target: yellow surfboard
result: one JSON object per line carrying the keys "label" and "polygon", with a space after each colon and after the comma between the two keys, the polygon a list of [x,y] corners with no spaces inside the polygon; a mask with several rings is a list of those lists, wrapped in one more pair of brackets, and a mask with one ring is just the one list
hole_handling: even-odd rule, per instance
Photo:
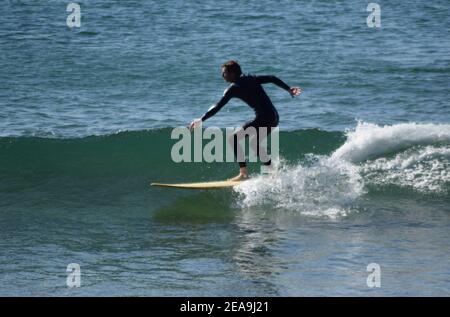
{"label": "yellow surfboard", "polygon": [[232,187],[240,184],[243,181],[232,181],[226,180],[224,181],[200,182],[198,183],[179,183],[175,184],[155,183],[151,183],[151,186],[166,187],[176,188],[189,189],[217,189],[229,187]]}

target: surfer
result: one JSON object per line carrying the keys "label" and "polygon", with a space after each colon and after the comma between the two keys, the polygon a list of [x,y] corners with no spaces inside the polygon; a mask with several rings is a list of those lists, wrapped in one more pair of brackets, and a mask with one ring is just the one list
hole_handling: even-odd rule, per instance
{"label": "surfer", "polygon": [[[190,123],[189,127],[191,130],[199,124],[216,114],[231,98],[235,97],[241,99],[246,103],[254,110],[256,115],[254,119],[244,124],[241,131],[251,127],[256,129],[256,138],[257,149],[256,153],[259,155],[258,147],[260,142],[259,137],[259,128],[267,127],[267,136],[271,131],[271,129],[278,126],[279,120],[279,116],[277,111],[270,99],[264,90],[261,84],[272,83],[289,92],[292,97],[299,95],[303,91],[298,87],[291,87],[275,76],[270,75],[266,76],[243,75],[239,64],[235,60],[231,60],[221,65],[222,76],[226,82],[232,83],[224,92],[223,97],[204,114],[200,119],[196,119]],[[232,137],[233,143],[234,154],[238,161],[240,169],[238,175],[230,180],[235,181],[240,181],[248,178],[248,172],[245,160],[239,159],[239,153],[242,153],[240,147],[238,140],[239,133],[235,132]],[[268,166],[272,163],[269,159],[264,165]]]}

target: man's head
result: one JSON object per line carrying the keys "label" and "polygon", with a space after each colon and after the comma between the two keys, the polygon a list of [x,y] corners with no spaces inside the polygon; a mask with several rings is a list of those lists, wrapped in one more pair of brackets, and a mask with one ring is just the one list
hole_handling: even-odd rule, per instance
{"label": "man's head", "polygon": [[230,82],[234,82],[240,77],[242,73],[241,68],[237,61],[233,60],[231,60],[221,65],[222,75],[225,81]]}

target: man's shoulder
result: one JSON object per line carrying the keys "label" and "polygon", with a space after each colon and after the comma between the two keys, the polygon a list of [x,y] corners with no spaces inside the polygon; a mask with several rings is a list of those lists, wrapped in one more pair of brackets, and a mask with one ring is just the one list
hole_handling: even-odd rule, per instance
{"label": "man's shoulder", "polygon": [[244,81],[249,80],[253,80],[257,77],[253,74],[250,73],[246,74],[241,75],[241,77],[239,79]]}
{"label": "man's shoulder", "polygon": [[244,85],[252,84],[258,81],[257,76],[253,74],[249,73],[250,74],[242,75],[237,82],[238,83],[240,83]]}
{"label": "man's shoulder", "polygon": [[233,86],[238,88],[244,86],[248,85],[250,83],[255,81],[256,80],[256,76],[252,74],[247,74],[245,75],[241,75],[237,81],[231,85],[230,86],[230,87]]}
{"label": "man's shoulder", "polygon": [[231,94],[235,92],[238,87],[239,86],[235,83],[230,84],[225,90],[224,89],[223,95],[230,94],[231,92]]}

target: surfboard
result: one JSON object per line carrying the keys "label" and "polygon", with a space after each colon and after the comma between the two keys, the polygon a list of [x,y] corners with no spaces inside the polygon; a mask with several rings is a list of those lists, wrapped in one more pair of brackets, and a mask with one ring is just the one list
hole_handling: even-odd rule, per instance
{"label": "surfboard", "polygon": [[231,187],[238,185],[243,181],[232,181],[226,180],[224,181],[200,182],[198,183],[178,183],[174,184],[162,183],[151,183],[151,186],[166,187],[176,188],[189,189],[217,189]]}

